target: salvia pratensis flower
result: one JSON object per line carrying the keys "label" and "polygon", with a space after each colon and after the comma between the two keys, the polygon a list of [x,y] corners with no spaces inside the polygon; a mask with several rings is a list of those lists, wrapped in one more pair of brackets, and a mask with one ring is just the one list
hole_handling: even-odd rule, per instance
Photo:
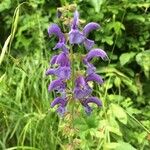
{"label": "salvia pratensis flower", "polygon": [[91,114],[92,110],[92,109],[89,105],[89,103],[93,103],[97,105],[98,107],[102,106],[102,104],[101,100],[100,100],[96,97],[90,97],[88,98],[87,98],[81,101],[81,105],[82,104],[84,108],[86,113],[89,115]]}
{"label": "salvia pratensis flower", "polygon": [[69,38],[70,44],[79,44],[83,42],[85,38],[83,34],[78,30],[79,19],[79,15],[78,11],[75,11],[74,16],[71,27],[71,31],[69,33]]}
{"label": "salvia pratensis flower", "polygon": [[66,83],[61,79],[55,79],[57,80],[53,80],[49,85],[48,90],[51,91],[56,90],[61,92],[62,91],[66,88]]}
{"label": "salvia pratensis flower", "polygon": [[71,72],[70,67],[65,66],[63,67],[59,67],[55,69],[49,69],[46,71],[46,75],[55,75],[61,79],[66,80],[70,78],[70,76]]}
{"label": "salvia pratensis flower", "polygon": [[88,96],[92,93],[92,90],[86,81],[83,76],[81,76],[77,77],[77,79],[75,81],[74,95],[76,99],[82,99]]}
{"label": "salvia pratensis flower", "polygon": [[78,29],[79,19],[79,13],[76,11],[75,10],[73,21],[71,27],[71,31],[69,32],[69,36],[70,44],[78,44],[83,43],[86,49],[89,50],[94,46],[94,41],[87,38],[88,34],[92,31],[97,29],[101,26],[97,23],[92,22],[90,23],[89,23],[84,27],[82,32],[81,33]]}
{"label": "salvia pratensis flower", "polygon": [[103,60],[108,59],[108,57],[105,51],[101,49],[93,49],[89,51],[85,58],[85,61],[89,62],[90,61],[95,57],[99,57],[103,59]]}
{"label": "salvia pratensis flower", "polygon": [[[68,35],[69,37],[65,39],[64,33],[61,30],[57,24],[53,24],[48,28],[48,32],[49,36],[54,35],[58,38],[58,42],[53,49],[60,49],[61,51],[60,53],[53,56],[52,57],[50,63],[50,68],[46,71],[46,75],[52,75],[56,77],[56,79],[52,81],[49,85],[48,90],[51,91],[55,91],[55,93],[60,95],[54,99],[51,103],[52,108],[56,106],[57,104],[57,110],[56,110],[60,116],[62,116],[66,113],[67,109],[68,102],[71,98],[72,99],[76,102],[80,102],[83,107],[87,115],[91,114],[91,113],[93,109],[90,105],[90,103],[96,104],[98,107],[102,107],[102,103],[100,99],[96,97],[92,96],[93,89],[89,86],[89,82],[92,82],[97,83],[101,85],[103,81],[102,77],[96,73],[96,68],[92,63],[92,59],[96,57],[97,58],[99,57],[104,60],[108,58],[108,57],[105,51],[101,49],[97,48],[93,48],[94,44],[95,44],[94,40],[88,39],[88,36],[91,31],[96,30],[101,27],[100,26],[99,24],[93,22],[89,23],[80,31],[78,27],[79,25],[79,14],[77,10],[76,12],[75,10],[73,19],[71,23],[71,29]],[[81,73],[76,74],[73,70],[74,68],[74,64],[76,60],[70,60],[76,58],[72,57],[69,56],[73,56],[73,53],[69,54],[71,50],[67,48],[67,40],[65,40],[69,38],[69,43],[71,47],[70,46],[71,49],[74,44],[79,44],[84,45],[84,46],[88,51],[88,52],[83,59],[83,63],[86,67],[86,72],[85,74]],[[73,82],[74,87],[70,87],[68,86],[72,84],[68,84],[70,81]],[[70,92],[72,96],[70,99]],[[78,51],[77,49],[76,52]]]}
{"label": "salvia pratensis flower", "polygon": [[57,97],[56,100],[55,98],[51,104],[52,109],[55,105],[58,105],[57,111],[60,116],[63,116],[65,114],[66,110],[67,100],[65,98]]}
{"label": "salvia pratensis flower", "polygon": [[94,41],[87,38],[88,35],[91,31],[96,30],[101,27],[100,26],[98,23],[90,22],[92,23],[88,23],[83,29],[83,35],[85,36],[84,45],[87,50],[89,50],[94,46],[95,42]]}
{"label": "salvia pratensis flower", "polygon": [[61,30],[57,24],[53,24],[48,28],[48,32],[49,36],[53,35],[58,36],[56,37],[60,40],[58,42],[53,49],[55,50],[56,49],[61,49],[66,53],[68,53],[68,50],[65,43],[66,43],[66,40],[64,35]]}
{"label": "salvia pratensis flower", "polygon": [[93,73],[89,75],[86,77],[86,82],[91,81],[95,81],[97,83],[102,84],[103,82],[103,78],[102,80],[101,76],[100,76],[95,73]]}

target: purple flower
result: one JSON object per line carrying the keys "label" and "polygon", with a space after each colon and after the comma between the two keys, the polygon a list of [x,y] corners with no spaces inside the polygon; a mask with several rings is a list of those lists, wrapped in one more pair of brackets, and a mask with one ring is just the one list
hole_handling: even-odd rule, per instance
{"label": "purple flower", "polygon": [[79,15],[78,11],[75,11],[73,21],[71,27],[71,31],[69,33],[69,38],[70,44],[79,44],[83,42],[85,38],[83,34],[81,34],[83,33],[78,30],[79,17]]}
{"label": "purple flower", "polygon": [[100,84],[104,83],[103,82],[102,78],[100,78],[102,77],[96,74],[97,73],[93,73],[89,75],[86,77],[86,82],[90,81],[94,81]]}
{"label": "purple flower", "polygon": [[52,65],[56,64],[62,66],[62,67],[65,66],[70,66],[70,61],[68,55],[64,52],[63,52],[58,55],[56,55],[52,56],[50,63]]}
{"label": "purple flower", "polygon": [[70,66],[70,61],[67,54],[63,52],[58,55],[55,63],[60,65],[61,66]]}
{"label": "purple flower", "polygon": [[68,49],[65,44],[64,42],[58,42],[53,49],[53,50],[58,49],[62,49],[63,52],[68,53]]}
{"label": "purple flower", "polygon": [[67,100],[64,98],[59,97],[55,98],[52,102],[51,105],[52,109],[55,105],[59,105],[57,109],[58,114],[61,116],[63,116],[65,114],[66,110]]}
{"label": "purple flower", "polygon": [[92,31],[95,30],[96,30],[101,26],[97,23],[92,22],[90,23],[89,23],[85,26],[83,30],[83,34],[86,38],[85,37],[84,45],[87,50],[90,50],[93,46],[95,44],[93,40],[91,40],[87,39],[88,34]]}
{"label": "purple flower", "polygon": [[[96,30],[101,26],[97,23],[92,22],[87,24],[83,29],[81,32],[78,27],[79,23],[79,14],[77,10],[76,12],[75,10],[73,19],[71,23],[71,29],[68,35],[69,37],[69,43],[72,44],[80,44],[84,45],[85,49],[90,50],[87,55],[83,58],[83,63],[86,67],[86,71],[85,76],[81,75],[79,75],[80,73],[75,74],[75,70],[74,67],[77,66],[72,63],[76,63],[74,59],[76,58],[72,57],[71,58],[74,60],[70,60],[70,58],[69,49],[68,49],[66,44],[68,40],[66,40],[65,35],[61,30],[57,24],[53,24],[48,28],[48,32],[49,36],[54,35],[58,38],[58,41],[53,49],[61,49],[62,51],[61,53],[56,55],[52,56],[50,63],[50,68],[46,71],[46,75],[53,75],[57,77],[57,79],[53,80],[49,85],[48,90],[51,91],[55,91],[56,95],[59,94],[59,97],[55,98],[51,103],[52,108],[56,106],[57,104],[57,110],[56,110],[60,116],[63,116],[66,112],[66,107],[69,100],[75,98],[73,99],[78,99],[78,100],[82,105],[84,107],[85,111],[88,115],[91,114],[92,110],[93,110],[91,106],[90,107],[90,103],[94,103],[95,104],[99,107],[103,105],[102,104],[101,100],[96,97],[93,97],[92,94],[93,89],[89,86],[89,82],[92,81],[101,84],[103,83],[103,79],[100,75],[96,74],[96,68],[91,62],[93,58],[98,57],[102,58],[103,60],[107,58],[108,58],[106,52],[102,50],[97,48],[93,49],[91,48],[95,45],[94,40],[88,39],[88,36],[91,31]],[[74,87],[70,88],[66,86],[71,85],[69,81],[74,82]],[[58,17],[62,17],[62,12],[58,10]],[[70,94],[70,91],[72,91],[72,94]],[[73,54],[71,53],[71,55],[75,55]],[[71,80],[69,80],[70,78],[71,76]],[[75,77],[75,82],[74,80]],[[69,98],[68,96],[69,93]]]}
{"label": "purple flower", "polygon": [[66,87],[66,83],[61,79],[58,79],[54,80],[49,84],[48,91],[57,90],[59,92],[63,91]]}
{"label": "purple flower", "polygon": [[68,53],[68,50],[65,44],[66,42],[65,37],[61,30],[57,24],[53,24],[48,28],[48,32],[49,36],[52,35],[54,35],[58,37],[59,41],[55,46],[53,49],[55,50],[56,49],[62,49],[62,51],[65,51],[63,52]]}
{"label": "purple flower", "polygon": [[91,114],[92,110],[92,109],[89,105],[89,103],[95,103],[98,107],[102,106],[102,104],[101,100],[100,100],[96,97],[89,97],[85,99],[81,101],[80,101],[83,106],[84,106],[85,111],[89,116]]}
{"label": "purple flower", "polygon": [[89,62],[90,61],[95,57],[100,57],[104,60],[109,58],[108,57],[105,51],[101,49],[93,49],[89,51],[85,58],[85,61]]}
{"label": "purple flower", "polygon": [[79,14],[77,10],[76,10],[74,14],[73,23],[72,21],[71,30],[69,33],[69,38],[70,44],[77,44],[84,43],[85,48],[88,50],[89,50],[93,47],[94,43],[94,41],[87,38],[88,34],[93,30],[95,30],[99,28],[101,26],[98,24],[93,22],[89,23],[84,27],[82,32],[81,33],[78,29],[79,19]]}
{"label": "purple flower", "polygon": [[46,75],[57,75],[55,76],[59,77],[59,79],[61,79],[66,80],[70,78],[71,72],[70,67],[69,67],[63,66],[65,67],[59,67],[55,69],[49,69],[46,71]]}
{"label": "purple flower", "polygon": [[96,30],[101,27],[100,26],[98,23],[92,22],[90,23],[89,23],[84,27],[83,32],[84,36],[87,36],[91,31]]}
{"label": "purple flower", "polygon": [[89,50],[94,46],[95,42],[92,40],[88,40],[90,39],[85,38],[84,43],[85,48],[88,50]]}
{"label": "purple flower", "polygon": [[88,84],[85,80],[83,76],[79,76],[76,80],[75,82],[75,86],[74,91],[75,98],[80,99],[82,99],[88,96],[92,93],[92,90]]}
{"label": "purple flower", "polygon": [[85,57],[83,60],[83,62],[86,66],[87,67],[87,71],[86,71],[88,75],[93,74],[91,73],[95,73],[96,69],[96,67],[92,64],[87,61]]}
{"label": "purple flower", "polygon": [[53,55],[50,61],[50,64],[53,65],[55,64],[57,59],[58,55],[54,55],[54,57]]}

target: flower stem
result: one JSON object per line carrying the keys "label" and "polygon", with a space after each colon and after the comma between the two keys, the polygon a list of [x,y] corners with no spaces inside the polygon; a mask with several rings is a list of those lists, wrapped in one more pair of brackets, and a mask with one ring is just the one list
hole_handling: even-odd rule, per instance
{"label": "flower stem", "polygon": [[[71,96],[72,94],[71,99],[71,104],[70,102],[71,106],[71,119],[72,125],[71,126],[74,131],[74,105],[75,107],[74,98],[74,92],[73,94],[75,79],[75,66],[74,65],[75,63],[73,51],[73,46],[69,46],[72,48],[70,48],[70,52],[71,56],[70,54],[71,58],[70,56],[71,66],[71,71],[72,69],[71,76],[71,92],[72,92]],[[71,143],[70,143],[74,148],[73,139],[74,141],[73,137],[73,135],[70,140],[71,140]]]}

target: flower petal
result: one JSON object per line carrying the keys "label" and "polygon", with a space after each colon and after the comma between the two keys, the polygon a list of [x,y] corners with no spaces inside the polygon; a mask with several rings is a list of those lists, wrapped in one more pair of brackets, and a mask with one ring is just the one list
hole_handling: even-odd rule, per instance
{"label": "flower petal", "polygon": [[56,64],[59,64],[61,66],[70,66],[70,61],[66,53],[63,52],[59,54],[56,60]]}
{"label": "flower petal", "polygon": [[57,109],[58,114],[61,116],[63,116],[65,114],[66,110],[67,100],[63,98],[59,97],[58,97],[52,101],[51,105],[52,109],[55,105],[59,105],[59,107]]}
{"label": "flower petal", "polygon": [[79,20],[79,14],[77,10],[74,12],[74,16],[71,27],[73,29],[77,29],[78,28]]}
{"label": "flower petal", "polygon": [[94,73],[91,74],[86,77],[86,82],[90,81],[94,81],[100,84],[104,83],[103,82],[102,78],[100,78],[102,77]]}
{"label": "flower petal", "polygon": [[60,42],[65,42],[65,38],[63,32],[62,34],[61,30],[57,24],[53,24],[48,28],[48,32],[49,36],[53,34],[54,35],[58,37]]}
{"label": "flower petal", "polygon": [[66,88],[66,83],[61,80],[63,79],[55,79],[57,80],[53,80],[50,84],[48,88],[48,91],[56,90],[60,91],[60,92]]}
{"label": "flower petal", "polygon": [[90,115],[92,111],[92,108],[88,105],[86,105],[85,107],[84,105],[84,109],[87,115]]}
{"label": "flower petal", "polygon": [[76,78],[75,82],[75,86],[78,87],[83,87],[87,85],[87,84],[83,76],[80,76]]}
{"label": "flower petal", "polygon": [[93,30],[95,30],[101,27],[100,26],[98,23],[90,22],[92,23],[89,23],[85,26],[83,30],[83,34],[86,36]]}
{"label": "flower petal", "polygon": [[59,67],[56,72],[56,75],[61,79],[65,80],[69,79],[71,74],[71,70],[70,67]]}
{"label": "flower petal", "polygon": [[71,74],[71,70],[70,67],[65,67],[67,66],[63,67],[60,67],[56,69],[49,69],[46,71],[46,75],[56,75],[56,76],[60,78],[58,79],[62,79],[65,80],[69,79]]}
{"label": "flower petal", "polygon": [[54,55],[54,57],[53,55],[50,61],[50,64],[53,65],[56,63],[56,58],[57,60],[58,55]]}
{"label": "flower petal", "polygon": [[86,58],[85,59],[84,57],[83,62],[86,66],[87,67],[87,71],[86,71],[88,75],[93,74],[91,73],[95,73],[96,69],[96,67],[92,64],[88,62]]}
{"label": "flower petal", "polygon": [[68,49],[64,43],[62,42],[58,42],[53,49],[54,50],[58,49],[62,49],[63,52],[68,53],[69,50]]}
{"label": "flower petal", "polygon": [[95,103],[98,107],[102,106],[102,101],[96,97],[90,97],[86,99],[85,104],[91,103]]}
{"label": "flower petal", "polygon": [[91,97],[87,98],[83,100],[80,101],[83,106],[84,106],[85,111],[89,116],[91,114],[92,110],[92,109],[89,105],[89,103],[95,103],[98,107],[102,106],[102,104],[101,100],[100,100],[96,97]]}
{"label": "flower petal", "polygon": [[49,69],[46,71],[46,75],[55,75],[56,73],[56,69]]}
{"label": "flower petal", "polygon": [[72,29],[69,33],[69,40],[70,44],[79,44],[83,42],[85,38],[82,33],[78,30],[76,29],[77,30]]}
{"label": "flower petal", "polygon": [[83,76],[79,76],[75,81],[75,83],[74,94],[75,98],[80,99],[82,99],[88,96],[92,93],[92,90],[85,80]]}
{"label": "flower petal", "polygon": [[108,57],[105,51],[101,49],[93,49],[91,50],[90,50],[86,57],[86,59],[88,62],[94,57],[101,57],[104,61],[104,59],[108,59]]}
{"label": "flower petal", "polygon": [[86,38],[84,42],[84,45],[87,50],[90,50],[94,45],[95,44],[93,40],[90,40]]}
{"label": "flower petal", "polygon": [[87,87],[83,89],[75,88],[74,91],[74,95],[76,99],[81,99],[85,98],[91,94],[92,93],[92,89],[88,86]]}
{"label": "flower petal", "polygon": [[62,106],[66,106],[67,101],[64,99],[60,97],[55,98],[52,102],[51,105],[52,109],[55,105],[59,105],[58,104]]}
{"label": "flower petal", "polygon": [[66,112],[67,112],[66,107],[59,106],[57,109],[57,112],[60,117],[63,117]]}
{"label": "flower petal", "polygon": [[95,73],[96,69],[97,68],[93,66],[95,65],[90,64],[87,68],[87,71],[86,71],[88,75]]}

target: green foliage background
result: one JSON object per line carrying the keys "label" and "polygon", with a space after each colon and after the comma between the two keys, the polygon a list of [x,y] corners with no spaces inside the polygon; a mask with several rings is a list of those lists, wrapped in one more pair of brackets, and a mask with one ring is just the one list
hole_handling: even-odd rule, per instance
{"label": "green foliage background", "polygon": [[[150,0],[79,0],[74,1],[68,0],[30,0],[26,1],[20,0],[0,0],[0,48],[1,52],[0,59],[0,150],[28,149],[37,150],[53,150],[64,149],[72,150],[76,149],[87,150],[135,150],[150,150],[150,83],[149,77],[150,67]],[[74,120],[71,119],[71,113],[62,119],[57,116],[54,109],[50,109],[50,103],[54,97],[54,93],[48,93],[47,89],[48,83],[53,79],[50,77],[45,77],[45,71],[48,67],[48,62],[53,53],[52,48],[55,42],[55,38],[48,38],[47,29],[50,23],[54,22],[63,25],[56,17],[56,13],[57,7],[65,6],[76,3],[82,19],[87,23],[93,21],[101,24],[101,30],[94,32],[90,35],[90,39],[95,39],[97,47],[100,47],[106,51],[110,59],[109,63],[103,62],[96,60],[97,68],[97,72],[101,74],[106,81],[102,86],[94,85],[96,95],[102,99],[103,103],[103,108],[99,110],[96,107],[91,116],[86,116],[81,107],[76,107]]]}

